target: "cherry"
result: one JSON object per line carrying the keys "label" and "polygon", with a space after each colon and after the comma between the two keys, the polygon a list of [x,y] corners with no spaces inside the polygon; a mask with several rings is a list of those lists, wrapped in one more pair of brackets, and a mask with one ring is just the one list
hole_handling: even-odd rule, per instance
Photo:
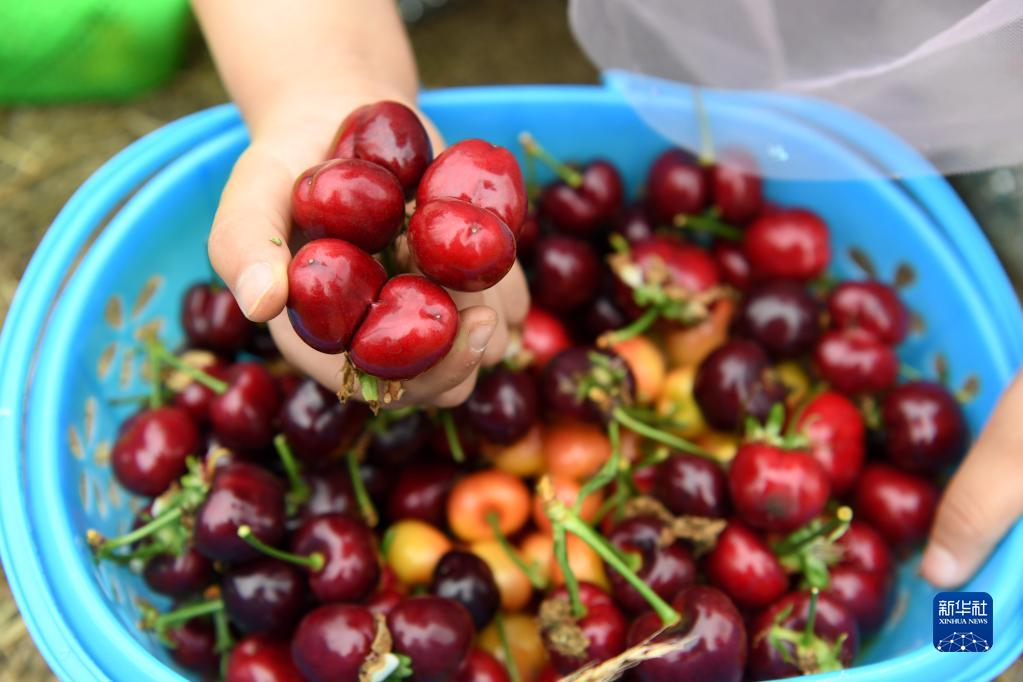
{"label": "cherry", "polygon": [[313,517],[328,514],[345,514],[352,515],[357,514],[358,506],[348,472],[336,468],[321,472],[305,474],[303,478],[310,494],[298,510],[297,519],[301,523]]}
{"label": "cherry", "polygon": [[503,664],[494,656],[479,648],[475,648],[470,651],[465,660],[462,667],[454,678],[453,682],[512,682]]}
{"label": "cherry", "polygon": [[723,281],[743,292],[751,286],[751,278],[750,265],[741,246],[733,242],[727,241],[716,241],[713,245],[710,252],[717,266]]}
{"label": "cherry", "polygon": [[859,327],[873,333],[885,344],[896,345],[904,339],[909,326],[909,315],[894,289],[889,285],[876,281],[846,281],[839,284],[828,296],[827,303],[831,324],[836,329]]}
{"label": "cherry", "polygon": [[246,563],[231,567],[224,573],[221,590],[226,612],[232,623],[242,631],[248,633],[263,633],[276,636],[287,636],[305,611],[307,592],[305,576],[299,568],[289,563],[269,557],[262,557]]}
{"label": "cherry", "polygon": [[372,304],[353,338],[349,352],[349,361],[360,370],[383,380],[400,381],[417,377],[438,362],[452,347],[458,327],[458,312],[451,298],[444,289],[420,276],[405,274],[390,279],[382,288],[377,301]]}
{"label": "cherry", "polygon": [[[816,666],[822,664],[820,660],[806,660],[802,657],[797,657],[794,644],[789,641],[781,641],[780,646],[788,652],[784,655],[772,644],[770,633],[773,627],[784,628],[794,633],[804,633],[809,617],[811,597],[809,592],[801,591],[789,594],[778,600],[754,619],[751,628],[748,674],[755,680],[771,680],[802,675],[804,671],[797,667],[796,660],[807,667],[806,673],[818,672]],[[838,662],[843,668],[850,665],[858,649],[858,634],[855,619],[840,602],[825,594],[820,594],[816,604],[812,633],[829,647],[837,645],[840,638],[844,637],[838,652]]]}
{"label": "cherry", "polygon": [[890,574],[893,562],[891,552],[881,535],[873,527],[858,519],[854,519],[846,531],[836,542],[838,547],[842,550],[841,559],[841,564],[854,569],[886,575]]}
{"label": "cherry", "polygon": [[804,434],[809,441],[809,452],[822,465],[830,481],[832,494],[842,495],[852,488],[862,468],[865,452],[865,427],[862,416],[856,406],[841,394],[831,391],[823,391],[812,398],[802,409],[797,418],[796,429]]}
{"label": "cherry", "polygon": [[425,447],[431,430],[430,421],[422,411],[417,410],[406,413],[383,412],[371,423],[369,444],[367,450],[367,459],[388,466],[398,466],[407,462]]}
{"label": "cherry", "polygon": [[561,231],[585,238],[610,221],[620,210],[624,191],[621,178],[616,168],[606,160],[596,160],[583,167],[579,173],[580,182],[577,187],[560,180],[545,188],[540,199],[540,209]]}
{"label": "cherry", "polygon": [[703,211],[708,202],[711,189],[707,171],[691,154],[681,149],[669,149],[658,156],[650,166],[646,180],[647,200],[652,216],[657,222],[671,224],[676,216],[697,214]]}
{"label": "cherry", "polygon": [[[597,350],[581,346],[566,349],[550,360],[545,367],[540,382],[540,391],[549,412],[579,420],[602,423],[609,417],[609,409],[618,404],[631,402],[635,392],[635,381],[628,366],[620,356],[606,349]],[[580,392],[580,386],[588,382],[593,383],[595,389],[601,393],[601,400],[595,402],[592,389]]]}
{"label": "cherry", "polygon": [[[681,542],[675,542],[667,545],[663,542],[665,527],[662,522],[652,516],[636,516],[618,523],[608,535],[608,540],[621,551],[638,553],[641,565],[635,572],[656,594],[664,599],[670,599],[679,589],[696,581],[696,565],[691,555]],[[631,614],[642,613],[650,608],[648,602],[616,571],[608,570],[608,576],[615,601]]]}
{"label": "cherry", "polygon": [[846,394],[855,394],[884,391],[894,385],[898,371],[898,360],[893,350],[872,333],[862,329],[854,328],[827,332],[819,340],[814,353],[815,363],[822,378],[835,389]]}
{"label": "cherry", "polygon": [[216,636],[212,624],[208,618],[193,618],[180,625],[170,627],[165,631],[166,638],[170,645],[170,654],[176,662],[187,669],[202,673],[212,673],[216,671],[220,662],[220,658],[216,648]]}
{"label": "cherry", "polygon": [[494,213],[517,235],[525,217],[527,203],[524,182],[517,160],[508,150],[479,139],[467,139],[459,142],[449,147],[430,165],[422,176],[416,196],[417,205],[422,206],[435,199],[452,198],[465,201]]}
{"label": "cherry", "polygon": [[889,575],[857,569],[842,565],[829,568],[829,586],[823,593],[840,603],[851,613],[862,631],[872,631],[881,625],[889,612],[891,591],[891,580]]}
{"label": "cherry", "polygon": [[430,587],[430,593],[436,596],[453,600],[464,606],[470,615],[477,630],[482,629],[494,616],[500,605],[500,594],[492,572],[487,563],[474,554],[465,551],[453,550],[441,557],[434,570]]}
{"label": "cherry", "polygon": [[[585,608],[585,614],[577,619],[571,616],[568,590],[562,585],[548,594],[540,608],[541,618],[545,643],[551,662],[559,673],[566,675],[588,664],[601,662],[620,654],[625,648],[627,624],[626,619],[605,593],[590,583],[582,582],[578,584],[581,602]],[[581,635],[580,647],[573,647],[576,634]]]}
{"label": "cherry", "polygon": [[788,588],[788,578],[782,566],[770,548],[751,530],[737,521],[732,520],[718,537],[715,547],[706,558],[706,571],[709,581],[722,590],[741,607],[751,609],[763,608],[783,595]]}
{"label": "cherry", "polygon": [[407,599],[393,608],[387,618],[387,624],[392,635],[395,651],[409,657],[417,680],[428,682],[450,679],[460,669],[471,647],[473,636],[473,623],[469,614],[461,604],[453,600],[432,596],[424,596]]}
{"label": "cherry", "polygon": [[778,278],[805,281],[816,278],[824,272],[830,258],[829,236],[827,227],[821,218],[812,212],[802,209],[786,209],[760,216],[747,229],[744,236],[743,249],[755,276],[762,279]]}
{"label": "cherry", "polygon": [[275,640],[262,635],[249,635],[237,642],[232,650],[228,661],[225,682],[294,682],[302,677],[293,662],[289,645],[285,642]]}
{"label": "cherry", "polygon": [[400,103],[392,101],[381,101],[362,106],[350,113],[342,122],[331,145],[330,158],[357,158],[377,164],[389,170],[398,180],[407,196],[411,196],[421,177],[433,158],[433,151],[429,136],[421,121],[411,109]]}
{"label": "cherry", "polygon": [[599,279],[600,263],[596,253],[589,243],[576,238],[558,235],[548,235],[540,238],[536,244],[533,268],[532,294],[535,301],[543,307],[556,312],[566,312],[580,307],[591,300],[596,295]]}
{"label": "cherry", "polygon": [[675,596],[671,604],[682,616],[681,623],[657,634],[663,625],[655,613],[649,612],[638,617],[630,629],[628,640],[632,647],[653,637],[653,642],[668,641],[677,638],[692,638],[693,642],[659,658],[644,661],[635,668],[635,677],[641,682],[675,682],[679,680],[713,680],[717,682],[738,682],[742,679],[747,653],[747,637],[741,616],[727,596],[715,588],[701,585],[686,587]]}
{"label": "cherry", "polygon": [[728,478],[720,465],[703,458],[685,454],[674,454],[658,465],[654,477],[653,488],[655,496],[675,515],[688,515],[708,517],[722,517],[727,514],[729,507]]}
{"label": "cherry", "polygon": [[655,233],[655,229],[646,210],[642,205],[634,204],[622,211],[612,225],[613,232],[621,236],[630,244],[635,245],[652,237]]}
{"label": "cherry", "polygon": [[212,562],[189,545],[179,554],[160,554],[148,560],[143,571],[143,576],[148,586],[156,592],[176,598],[183,598],[199,592],[212,581],[214,574]]}
{"label": "cherry", "polygon": [[[175,406],[187,411],[196,423],[202,425],[208,424],[212,405],[217,393],[205,384],[199,381],[192,380],[175,394],[173,401]],[[224,382],[228,377],[229,365],[216,358],[211,364],[201,367],[202,372]]]}
{"label": "cherry", "polygon": [[598,338],[605,333],[612,332],[625,326],[630,321],[619,306],[617,297],[600,294],[585,307],[583,325],[586,338]]}
{"label": "cherry", "polygon": [[827,474],[821,464],[805,451],[784,449],[775,445],[759,442],[747,442],[740,446],[729,468],[729,484],[733,503],[739,516],[749,525],[759,529],[773,531],[791,531],[803,525],[821,513],[829,497],[830,486]]}
{"label": "cherry", "polygon": [[563,323],[557,317],[534,305],[531,306],[523,323],[522,332],[522,343],[524,350],[530,354],[530,364],[542,369],[551,358],[572,345],[572,341]]}
{"label": "cherry", "polygon": [[389,589],[379,589],[365,601],[365,606],[375,615],[379,614],[386,617],[394,607],[404,599],[405,595],[397,590],[388,588]]}
{"label": "cherry", "polygon": [[288,310],[289,318],[296,332],[303,341],[320,352],[336,354],[346,349],[365,314],[387,280],[387,275],[382,265],[357,246],[339,239],[320,239],[308,243],[296,253],[289,266],[288,275],[289,285]]}
{"label": "cherry", "polygon": [[[716,265],[704,249],[683,242],[676,238],[665,236],[654,236],[634,246],[629,255],[630,260],[640,269],[643,284],[679,288],[686,296],[706,291],[719,284],[720,278]],[[633,287],[620,280],[618,287],[619,305],[629,314],[636,317],[643,310],[636,301]]]}
{"label": "cherry", "polygon": [[815,299],[798,283],[781,280],[760,285],[748,294],[737,318],[737,324],[741,333],[756,341],[773,356],[779,358],[793,358],[803,354],[811,349],[819,333],[819,311]]}
{"label": "cherry", "polygon": [[784,398],[784,387],[769,374],[769,360],[762,348],[753,341],[734,339],[723,344],[704,359],[697,372],[694,385],[694,396],[706,421],[716,428],[731,431],[740,426],[748,416],[762,422],[773,405]]}
{"label": "cherry", "polygon": [[418,462],[400,470],[397,480],[388,497],[388,516],[393,521],[409,518],[422,520],[436,527],[443,527],[446,517],[446,508],[448,495],[453,485],[457,471],[453,464],[442,462]]}
{"label": "cherry", "polygon": [[373,535],[369,529],[358,520],[339,514],[329,514],[311,518],[302,524],[291,539],[291,551],[298,555],[310,556],[316,554],[322,558],[322,568],[313,567],[309,575],[309,586],[315,597],[322,602],[357,600],[369,594],[376,586],[380,577],[380,565]]}
{"label": "cherry", "polygon": [[857,516],[875,527],[890,545],[898,547],[915,543],[925,538],[932,522],[939,494],[935,485],[924,479],[883,464],[869,464],[864,469],[854,490],[854,508]]}
{"label": "cherry", "polygon": [[295,224],[309,239],[332,238],[344,240],[369,253],[377,253],[391,243],[404,221],[405,215],[404,191],[397,178],[387,169],[379,165],[358,159],[334,159],[308,169],[296,180],[292,194],[292,214]]}
{"label": "cherry", "polygon": [[885,398],[881,410],[884,432],[885,451],[892,462],[901,468],[918,473],[933,473],[956,460],[963,452],[967,441],[967,428],[959,402],[949,391],[939,384],[926,381],[914,381],[894,387]]}
{"label": "cherry", "polygon": [[537,390],[534,378],[523,372],[515,372],[505,368],[498,368],[481,377],[465,405],[468,423],[476,432],[491,442],[502,444],[511,444],[522,438],[537,421]]}
{"label": "cherry", "polygon": [[217,469],[208,495],[196,513],[194,539],[196,549],[207,557],[216,561],[243,561],[258,558],[260,553],[238,536],[238,529],[245,524],[259,540],[272,546],[284,537],[284,486],[278,479],[264,469],[251,464],[235,461]]}
{"label": "cherry", "polygon": [[268,447],[274,435],[274,420],[280,407],[280,398],[276,383],[264,365],[257,362],[243,362],[233,365],[228,372],[229,384],[227,390],[213,399],[210,409],[210,417],[214,432],[222,443],[229,448],[244,451],[258,451]]}
{"label": "cherry", "polygon": [[246,346],[253,332],[253,325],[245,316],[230,290],[224,287],[207,284],[195,284],[185,294],[182,301],[182,325],[191,346],[221,352],[234,352]]}
{"label": "cherry", "polygon": [[309,464],[324,464],[328,460],[344,453],[361,433],[370,412],[364,404],[352,401],[340,402],[335,394],[323,387],[313,379],[305,378],[284,402],[280,412],[281,429],[298,458]]}
{"label": "cherry", "polygon": [[493,213],[470,203],[454,199],[436,199],[417,208],[408,225],[408,243],[412,257],[423,274],[443,286],[460,291],[482,291],[495,285],[508,273],[515,261],[516,253],[515,235],[505,223]]}
{"label": "cherry", "polygon": [[763,205],[762,181],[758,175],[758,167],[755,159],[746,151],[735,149],[729,149],[721,153],[716,163],[709,170],[709,179],[714,206],[723,221],[735,225],[744,225],[757,216]]}
{"label": "cherry", "polygon": [[143,411],[134,417],[130,426],[121,433],[114,446],[111,456],[113,471],[119,483],[133,493],[148,496],[156,496],[162,493],[186,471],[186,457],[197,454],[199,444],[199,432],[190,414],[179,407],[165,406]]}
{"label": "cherry", "polygon": [[377,629],[373,614],[363,606],[348,604],[329,604],[315,609],[305,616],[299,624],[292,639],[291,648],[293,662],[305,678],[311,682],[334,682],[338,680],[359,680],[362,666],[371,652]]}

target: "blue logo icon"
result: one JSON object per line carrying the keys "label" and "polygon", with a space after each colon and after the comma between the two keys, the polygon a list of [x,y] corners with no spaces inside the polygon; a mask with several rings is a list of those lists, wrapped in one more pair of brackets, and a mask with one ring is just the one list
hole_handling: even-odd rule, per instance
{"label": "blue logo icon", "polygon": [[988,651],[993,645],[993,601],[991,596],[984,592],[942,592],[935,596],[933,602],[933,643],[937,651],[951,653],[982,653]]}

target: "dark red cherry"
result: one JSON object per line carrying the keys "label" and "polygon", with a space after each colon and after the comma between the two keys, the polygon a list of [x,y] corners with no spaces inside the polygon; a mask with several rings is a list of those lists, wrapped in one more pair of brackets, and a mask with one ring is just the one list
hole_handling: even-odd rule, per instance
{"label": "dark red cherry", "polygon": [[530,365],[542,369],[551,358],[572,345],[572,341],[564,324],[555,316],[545,310],[534,305],[530,307],[522,326],[522,343],[524,350],[530,354]]}
{"label": "dark red cherry", "polygon": [[830,485],[827,474],[821,464],[806,451],[792,450],[761,442],[747,442],[740,446],[730,466],[728,477],[733,504],[740,517],[750,526],[767,531],[792,531],[808,522],[822,512],[830,494]]}
{"label": "dark red cherry", "polygon": [[388,517],[393,521],[410,518],[422,520],[436,527],[443,527],[446,520],[446,507],[448,494],[454,483],[457,470],[451,463],[443,462],[418,462],[402,468],[398,473],[397,480],[388,497]]}
{"label": "dark red cherry", "polygon": [[875,630],[883,623],[890,609],[891,603],[891,576],[884,574],[839,565],[829,568],[829,584],[824,593],[843,605],[854,617],[860,630],[865,632]]}
{"label": "dark red cherry", "polygon": [[763,205],[762,181],[758,174],[759,170],[755,159],[747,151],[736,149],[728,149],[721,152],[716,162],[709,170],[709,177],[714,206],[723,221],[735,225],[744,225],[757,216]]}
{"label": "dark red cherry", "polygon": [[880,533],[865,522],[858,519],[854,519],[847,530],[836,542],[837,546],[841,549],[841,564],[855,569],[887,575],[891,573],[893,564],[891,552]]}
{"label": "dark red cherry", "polygon": [[376,253],[391,243],[403,223],[405,216],[405,200],[403,186],[390,171],[379,165],[358,159],[334,159],[308,169],[296,180],[292,194],[292,216],[297,227],[310,239],[331,238],[345,240],[369,253]]}
{"label": "dark red cherry", "polygon": [[881,408],[886,453],[891,461],[901,468],[918,473],[934,473],[953,462],[962,455],[967,443],[967,428],[960,404],[954,395],[938,383],[924,381],[914,381],[894,387],[885,398]]}
{"label": "dark red cherry", "polygon": [[[713,680],[717,682],[738,682],[742,679],[747,653],[747,637],[741,616],[727,596],[715,588],[701,585],[683,588],[672,601],[672,605],[682,616],[682,621],[654,637],[654,641],[670,641],[675,638],[684,638],[691,643],[659,658],[644,661],[635,668],[634,675],[641,682],[677,682],[681,680]],[[652,611],[638,617],[630,629],[628,640],[631,647],[646,640],[663,628],[660,618]]]}
{"label": "dark red cherry", "polygon": [[379,589],[365,601],[365,606],[375,615],[379,614],[386,617],[394,607],[404,599],[406,595],[394,589],[386,588],[388,589]]}
{"label": "dark red cherry", "polygon": [[285,641],[272,639],[263,635],[249,635],[238,641],[232,650],[228,661],[225,682],[294,682],[301,679],[301,675],[293,663],[289,644]]}
{"label": "dark red cherry", "polygon": [[763,608],[783,595],[788,588],[788,577],[774,553],[760,537],[738,521],[731,521],[718,537],[716,545],[705,561],[707,577],[711,583],[721,589],[742,608],[753,609]]}
{"label": "dark red cherry", "polygon": [[395,652],[408,655],[417,680],[432,682],[449,679],[457,673],[469,652],[474,634],[472,619],[464,607],[456,601],[433,596],[423,596],[408,599],[394,607],[387,618],[387,624],[392,636]]}
{"label": "dark red cherry", "polygon": [[[548,362],[543,371],[539,386],[547,410],[551,413],[581,420],[602,423],[608,418],[608,407],[631,403],[635,389],[635,382],[630,369],[621,357],[611,351],[578,346],[564,350]],[[579,385],[594,376],[602,377],[608,374],[614,375],[608,385],[602,387],[609,400],[600,404],[588,396],[579,397]],[[598,367],[594,358],[605,358],[606,367]]]}
{"label": "dark red cherry", "polygon": [[728,478],[720,465],[703,458],[685,454],[674,454],[658,465],[653,483],[655,496],[675,515],[690,515],[708,517],[723,517],[728,513],[729,507]]}
{"label": "dark red cherry", "polygon": [[305,616],[299,624],[292,639],[291,648],[293,662],[305,678],[311,682],[334,682],[340,680],[359,680],[361,667],[371,652],[377,629],[373,614],[365,607],[352,604],[329,604],[315,609]]}
{"label": "dark red cherry", "polygon": [[[552,664],[561,673],[566,675],[588,664],[602,662],[619,654],[624,650],[628,625],[626,619],[607,595],[594,585],[584,582],[579,584],[581,601],[585,608],[585,614],[579,618],[573,618],[570,613],[570,602],[567,590],[563,585],[549,593],[540,608],[541,613],[563,613],[565,618],[542,624],[545,644]],[[577,632],[586,646],[580,651],[566,640],[566,633]]]}
{"label": "dark red cherry", "polygon": [[500,605],[500,594],[492,572],[487,563],[474,554],[466,551],[452,550],[443,555],[435,566],[430,587],[430,593],[436,596],[453,600],[464,606],[469,613],[478,631],[490,622]]}
{"label": "dark red cherry", "polygon": [[316,598],[322,602],[358,600],[371,592],[377,585],[380,575],[380,566],[373,534],[362,522],[348,516],[337,514],[331,514],[311,518],[302,524],[291,539],[291,551],[296,554],[306,556],[319,553],[324,561],[322,569],[309,572],[309,586]]}
{"label": "dark red cherry", "polygon": [[547,235],[540,238],[536,245],[534,256],[532,285],[531,289],[535,302],[550,311],[565,312],[581,307],[596,295],[599,281],[600,262],[594,249],[589,243],[576,238],[558,235]]}
{"label": "dark red cherry", "polygon": [[[690,553],[681,542],[664,545],[664,524],[656,518],[648,516],[637,516],[618,523],[608,535],[609,541],[622,551],[637,553],[641,559],[636,573],[655,592],[664,599],[669,599],[680,589],[695,582],[697,570],[696,565]],[[650,608],[648,602],[617,572],[608,567],[607,573],[615,601],[626,611],[633,614],[641,613]]]}
{"label": "dark red cherry", "polygon": [[525,218],[517,236],[516,243],[516,248],[518,259],[525,261],[530,259],[534,251],[536,242],[540,237],[542,233],[540,223],[536,215],[535,211],[529,211]]}
{"label": "dark red cherry", "polygon": [[721,275],[722,280],[741,291],[747,290],[751,284],[751,277],[750,266],[741,245],[728,241],[716,241],[711,248],[711,255],[715,262]]}
{"label": "dark red cherry", "polygon": [[864,469],[854,491],[854,509],[857,517],[866,521],[879,531],[889,544],[896,547],[913,544],[926,538],[932,522],[940,491],[928,480],[883,464],[869,464]]}
{"label": "dark red cherry", "polygon": [[391,417],[392,413],[382,412],[374,421],[369,431],[370,437],[367,453],[369,461],[377,462],[386,467],[396,467],[406,463],[421,452],[426,445],[432,428],[429,420],[422,410],[415,410],[406,414]]}
{"label": "dark red cherry", "polygon": [[828,228],[821,218],[812,212],[801,209],[787,209],[762,215],[751,223],[744,235],[743,248],[754,276],[760,279],[793,279],[803,281],[814,279],[823,273],[830,259],[830,250]]}
{"label": "dark red cherry", "polygon": [[[209,423],[212,404],[217,395],[213,390],[206,385],[198,381],[192,380],[175,394],[173,401],[174,405],[188,412],[195,422],[200,425],[205,425]],[[222,381],[227,381],[229,365],[219,359],[214,359],[212,363],[199,368],[206,374]]]}
{"label": "dark red cherry", "polygon": [[909,325],[909,316],[896,291],[889,285],[873,280],[865,281],[846,281],[839,284],[828,296],[827,303],[831,324],[836,329],[862,328],[873,333],[885,344],[896,345],[904,339]]}
{"label": "dark red cherry", "polygon": [[335,354],[345,351],[370,306],[376,299],[387,278],[386,272],[381,264],[364,251],[351,243],[338,239],[318,239],[307,244],[296,253],[289,266],[288,273],[289,287],[287,308],[290,320],[298,336],[313,348],[321,352]]}
{"label": "dark red cherry", "polygon": [[293,627],[304,613],[307,600],[306,579],[301,569],[292,564],[268,557],[262,557],[246,563],[231,567],[224,574],[221,586],[221,592],[227,614],[233,624],[245,633],[262,633],[278,636],[290,635]]}
{"label": "dark red cherry", "polygon": [[168,628],[166,632],[166,638],[171,645],[170,650],[171,657],[180,665],[194,672],[213,674],[217,669],[221,659],[216,649],[216,637],[212,623],[208,618],[194,618],[182,624]]}
{"label": "dark red cherry", "polygon": [[412,195],[421,177],[434,157],[429,136],[418,116],[404,104],[392,101],[380,101],[357,108],[343,120],[331,145],[330,158],[357,158],[380,165],[396,176],[408,197]]}
{"label": "dark red cherry", "polygon": [[308,487],[309,491],[309,496],[299,509],[297,516],[298,525],[312,517],[328,514],[357,514],[357,503],[348,472],[344,469],[335,467],[321,472],[316,472],[303,475],[303,479]]}
{"label": "dark red cherry", "polygon": [[191,346],[219,352],[235,352],[245,347],[253,333],[254,325],[245,317],[231,291],[225,287],[208,284],[198,284],[193,286],[185,293],[182,303],[182,324]]}
{"label": "dark red cherry", "polygon": [[285,531],[284,487],[281,481],[265,470],[252,464],[236,461],[217,469],[208,495],[196,513],[194,537],[195,548],[207,557],[216,561],[238,562],[257,558],[261,554],[238,536],[238,529],[244,525],[249,526],[254,536],[266,544],[275,545],[283,538]]}
{"label": "dark red cherry", "polygon": [[535,381],[528,373],[512,371],[506,368],[497,368],[481,377],[465,405],[465,409],[468,422],[475,431],[489,441],[502,444],[510,444],[522,438],[536,422],[538,414],[538,399]]}
{"label": "dark red cherry", "polygon": [[589,163],[580,170],[581,183],[577,188],[559,180],[545,188],[540,199],[540,210],[557,228],[571,235],[586,237],[611,221],[620,210],[624,191],[620,175],[612,164],[602,159]]}
{"label": "dark red cherry", "polygon": [[361,433],[369,415],[369,411],[365,404],[354,401],[340,402],[336,395],[313,380],[306,377],[284,402],[280,412],[281,429],[296,456],[307,464],[315,466],[325,464],[327,460],[341,455],[349,449],[357,436]]}
{"label": "dark red cherry", "polygon": [[613,232],[621,236],[628,242],[633,245],[637,244],[655,235],[655,227],[651,221],[645,207],[639,204],[633,204],[620,213],[612,225]]}
{"label": "dark red cherry", "polygon": [[708,202],[711,189],[707,171],[692,155],[682,149],[669,149],[656,158],[649,168],[646,182],[647,200],[653,218],[658,222],[664,224],[671,224],[676,216],[702,213]]}
{"label": "dark red cherry", "polygon": [[783,400],[785,393],[783,386],[769,374],[769,358],[761,347],[751,341],[734,338],[713,351],[700,365],[694,383],[694,395],[702,413],[708,423],[718,429],[731,431],[743,425],[747,416],[763,422],[773,404]]}
{"label": "dark red cherry", "polygon": [[[719,284],[720,278],[716,264],[703,249],[669,236],[654,236],[634,246],[630,253],[630,260],[641,270],[643,282],[649,284],[658,282],[666,286],[676,287],[689,294],[703,292]],[[620,280],[618,284],[618,303],[625,312],[633,316],[638,316],[642,310],[636,301],[632,285]]]}
{"label": "dark red cherry", "polygon": [[148,560],[143,571],[143,576],[148,586],[156,592],[176,598],[183,598],[200,592],[213,581],[214,574],[212,562],[189,545],[179,555],[161,554]]}
{"label": "dark red cherry", "polygon": [[462,667],[454,678],[453,682],[511,682],[507,671],[502,663],[492,655],[481,649],[475,648],[470,651],[465,660]]}
{"label": "dark red cherry", "polygon": [[602,334],[622,328],[630,321],[619,305],[619,298],[615,296],[600,294],[585,306],[583,313],[583,326],[586,339],[599,338]]}
{"label": "dark red cherry", "polygon": [[118,482],[130,491],[139,495],[156,496],[162,493],[185,472],[187,456],[198,455],[199,433],[194,421],[187,411],[177,407],[165,406],[144,411],[136,415],[129,427],[118,437],[111,454],[111,463]]}
{"label": "dark red cherry", "polygon": [[244,452],[259,451],[269,446],[275,433],[274,423],[280,407],[280,398],[276,383],[265,366],[257,362],[240,362],[231,367],[228,373],[229,386],[226,392],[215,397],[211,403],[210,416],[213,429],[220,441],[229,448]]}
{"label": "dark red cherry", "polygon": [[855,328],[828,332],[820,338],[814,353],[814,360],[821,377],[836,390],[849,395],[884,391],[894,385],[898,372],[898,360],[893,349],[883,343],[873,334],[863,329]]}
{"label": "dark red cherry", "polygon": [[820,331],[818,306],[815,300],[803,286],[794,282],[781,280],[762,284],[749,292],[737,317],[737,325],[740,332],[757,342],[775,358],[793,358],[810,351]]}
{"label": "dark red cherry", "polygon": [[833,494],[842,495],[851,489],[859,474],[863,464],[865,452],[865,427],[862,416],[856,406],[841,394],[831,391],[823,391],[812,398],[798,414],[796,428],[809,439],[808,451],[821,464],[828,476]]}

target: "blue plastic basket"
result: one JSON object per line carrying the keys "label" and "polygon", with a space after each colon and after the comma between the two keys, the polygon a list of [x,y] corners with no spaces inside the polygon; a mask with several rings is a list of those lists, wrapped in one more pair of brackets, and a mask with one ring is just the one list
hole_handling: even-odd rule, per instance
{"label": "blue plastic basket", "polygon": [[[25,274],[0,339],[0,360],[4,369],[0,391],[0,513],[3,567],[30,631],[50,666],[65,680],[171,681],[185,679],[154,639],[136,630],[136,596],[155,600],[138,577],[112,565],[96,565],[84,540],[86,528],[114,534],[127,528],[137,503],[113,484],[107,463],[116,427],[128,408],[111,407],[107,399],[143,390],[136,374],[140,359],[132,350],[140,330],[154,324],[172,344],[180,339],[178,305],[186,286],[208,277],[204,242],[224,181],[248,137],[233,107],[220,107],[180,120],[138,141],[105,165],[76,193],[54,223]],[[862,177],[870,167],[917,169],[911,181],[770,182],[768,196],[780,204],[808,206],[823,215],[833,229],[837,275],[859,275],[847,252],[854,245],[870,253],[880,272],[891,274],[900,262],[912,263],[918,282],[904,294],[908,304],[926,319],[926,330],[903,345],[905,361],[926,368],[938,350],[950,358],[953,383],[973,373],[981,379],[980,396],[966,408],[970,424],[976,432],[1023,358],[1023,321],[1011,287],[975,222],[949,187],[906,145],[867,121],[819,103],[771,96],[711,96],[707,102],[718,142],[758,148],[782,144],[790,157],[812,156]],[[421,103],[450,141],[477,135],[514,149],[517,132],[528,128],[556,154],[567,158],[603,155],[618,163],[633,190],[664,143],[637,118],[615,89],[623,84],[612,75],[609,87],[515,87],[438,91],[425,94]],[[1016,526],[967,589],[991,592],[995,605],[995,646],[985,654],[942,655],[930,646],[932,589],[915,576],[915,561],[899,574],[897,611],[852,670],[814,679],[971,681],[989,679],[1008,666],[1023,650],[1023,584],[1018,577],[1023,558],[1023,526]],[[688,98],[667,98],[680,116],[693,116]]]}

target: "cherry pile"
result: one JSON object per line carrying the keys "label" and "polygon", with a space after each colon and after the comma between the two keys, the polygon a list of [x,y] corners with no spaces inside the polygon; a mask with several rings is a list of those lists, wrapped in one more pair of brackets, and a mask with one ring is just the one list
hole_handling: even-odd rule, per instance
{"label": "cherry pile", "polygon": [[[599,158],[579,167],[562,164],[526,135],[523,141],[529,160],[550,165],[559,179],[542,188],[530,176],[528,213],[518,169],[508,152],[476,140],[456,144],[431,163],[429,143],[411,111],[384,102],[356,112],[344,122],[333,149],[338,157],[302,176],[295,188],[295,221],[311,238],[292,263],[290,313],[303,338],[326,353],[344,351],[361,372],[391,381],[423,371],[450,337],[456,311],[443,286],[470,290],[490,285],[510,267],[516,246],[533,288],[534,304],[504,363],[483,372],[468,402],[452,410],[394,409],[373,413],[364,402],[346,401],[293,371],[266,343],[266,330],[248,323],[223,286],[197,284],[183,300],[186,347],[173,352],[154,339],[147,344],[151,393],[122,426],[112,456],[114,476],[127,490],[147,498],[132,527],[117,538],[88,533],[96,557],[138,570],[165,608],[143,603],[140,627],[155,634],[178,663],[203,677],[235,682],[397,680],[472,682],[633,679],[642,681],[770,679],[846,668],[891,609],[895,565],[926,537],[939,494],[938,479],[966,448],[968,436],[958,394],[901,366],[894,351],[912,327],[896,287],[873,278],[836,282],[826,276],[831,250],[827,225],[811,211],[770,205],[749,155],[724,152],[716,164],[670,149],[651,164],[642,201],[626,206],[624,185],[614,165]],[[403,227],[406,196],[417,201],[405,230],[420,275],[389,275],[375,257]]]}

